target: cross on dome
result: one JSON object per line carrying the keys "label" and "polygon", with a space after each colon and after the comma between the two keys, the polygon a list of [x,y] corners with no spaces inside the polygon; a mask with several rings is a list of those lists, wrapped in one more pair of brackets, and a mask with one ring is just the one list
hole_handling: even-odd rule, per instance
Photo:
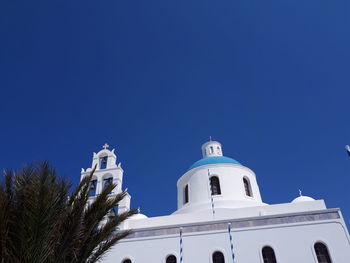
{"label": "cross on dome", "polygon": [[109,148],[110,147],[106,142],[102,147],[105,149]]}

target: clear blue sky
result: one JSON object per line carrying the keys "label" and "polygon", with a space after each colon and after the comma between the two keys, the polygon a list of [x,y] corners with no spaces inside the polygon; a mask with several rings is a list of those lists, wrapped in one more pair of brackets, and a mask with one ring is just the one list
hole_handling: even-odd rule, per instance
{"label": "clear blue sky", "polygon": [[121,1],[117,0],[91,1],[51,0],[33,1],[1,0],[0,5],[0,86],[1,92],[0,115],[0,168],[19,168],[23,163],[47,159],[63,174],[78,182],[81,168],[91,166],[92,151],[98,151],[105,142],[114,147],[125,171],[124,184],[132,195],[132,207],[141,207],[143,213],[152,216],[169,214],[176,209],[176,181],[192,163],[201,158],[200,146],[211,136],[222,143],[225,155],[234,158],[256,172],[264,202],[271,204],[289,202],[298,195],[298,189],[302,189],[304,194],[319,199],[325,199],[329,208],[340,207],[348,223],[350,219],[349,193],[350,175],[350,161],[343,146],[350,143],[349,99],[350,95],[350,0],[331,1],[317,0],[304,1],[178,0]]}

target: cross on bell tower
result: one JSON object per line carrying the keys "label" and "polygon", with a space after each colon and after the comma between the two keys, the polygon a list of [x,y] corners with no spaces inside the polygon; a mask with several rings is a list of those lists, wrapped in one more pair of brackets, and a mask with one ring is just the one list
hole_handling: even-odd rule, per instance
{"label": "cross on bell tower", "polygon": [[110,146],[106,143],[101,147],[106,150],[106,148],[107,150]]}

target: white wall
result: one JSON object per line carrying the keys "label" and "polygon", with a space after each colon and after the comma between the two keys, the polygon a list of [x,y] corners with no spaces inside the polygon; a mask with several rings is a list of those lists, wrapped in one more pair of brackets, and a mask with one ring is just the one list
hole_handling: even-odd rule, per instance
{"label": "white wall", "polygon": [[[289,263],[301,262],[299,263],[317,263],[313,249],[314,242],[322,241],[327,244],[334,263],[350,263],[350,245],[347,234],[343,227],[343,219],[321,222],[282,225],[270,227],[258,227],[247,229],[236,229],[232,230],[236,262],[239,263],[263,263],[261,256],[261,250],[263,246],[268,245],[274,248],[278,262]],[[108,263],[121,263],[124,258],[129,257],[133,263],[165,263],[165,259],[168,254],[175,254],[178,258],[179,263],[179,235],[162,236],[150,238],[138,238],[125,240],[116,245],[113,249],[106,257],[103,262]],[[229,236],[226,230],[219,231],[188,233],[183,234],[183,251],[184,263],[200,263],[211,262],[211,255],[214,251],[219,250],[223,252],[225,256],[225,262],[232,262],[230,248]]]}
{"label": "white wall", "polygon": [[[209,186],[208,168],[211,176],[215,175],[220,179],[221,195],[213,196],[215,206],[219,208],[236,208],[262,205],[262,202],[260,192],[254,172],[248,168],[240,165],[230,164],[212,164],[198,167],[187,172],[177,181],[178,195],[178,210],[174,213],[190,213],[208,209],[210,208],[211,198],[211,194]],[[248,178],[250,183],[253,196],[251,197],[246,195],[243,182],[244,177]],[[189,202],[184,205],[184,191],[185,185],[189,185]]]}

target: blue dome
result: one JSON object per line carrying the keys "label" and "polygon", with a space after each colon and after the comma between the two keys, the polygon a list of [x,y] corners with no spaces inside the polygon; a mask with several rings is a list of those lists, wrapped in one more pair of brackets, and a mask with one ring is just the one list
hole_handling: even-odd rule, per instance
{"label": "blue dome", "polygon": [[216,156],[212,157],[206,157],[195,162],[189,169],[190,170],[197,167],[210,164],[223,164],[228,163],[232,164],[241,165],[239,162],[231,158],[223,156]]}

